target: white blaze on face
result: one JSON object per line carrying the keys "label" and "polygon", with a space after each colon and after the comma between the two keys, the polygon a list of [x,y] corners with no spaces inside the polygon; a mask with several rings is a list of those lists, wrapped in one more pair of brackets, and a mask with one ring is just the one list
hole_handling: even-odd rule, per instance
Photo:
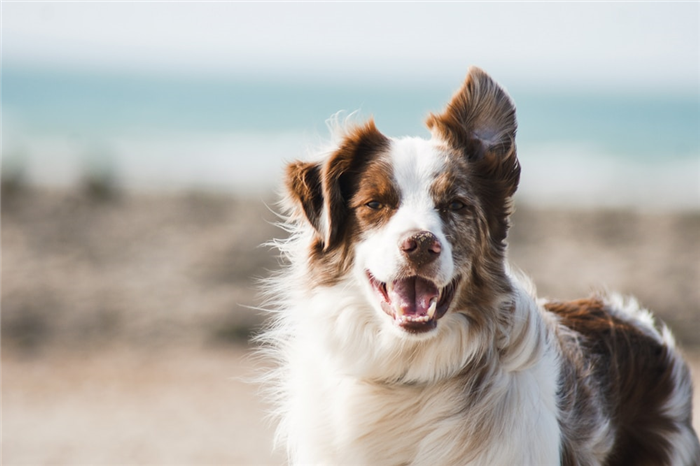
{"label": "white blaze on face", "polygon": [[368,271],[379,281],[387,283],[398,278],[406,262],[399,246],[401,240],[411,232],[426,231],[433,233],[441,243],[442,251],[437,261],[435,277],[428,277],[439,287],[445,286],[453,279],[454,267],[452,259],[452,248],[444,234],[442,220],[431,194],[431,188],[437,174],[444,170],[446,156],[436,143],[418,138],[405,138],[397,140],[392,138],[390,150],[388,154],[400,200],[398,209],[387,223],[378,230],[373,230],[360,241],[356,250],[356,262],[357,272],[363,274]]}

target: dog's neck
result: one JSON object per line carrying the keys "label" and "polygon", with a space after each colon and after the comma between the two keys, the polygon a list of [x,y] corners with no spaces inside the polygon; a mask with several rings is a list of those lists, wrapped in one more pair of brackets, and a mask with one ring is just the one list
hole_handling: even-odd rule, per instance
{"label": "dog's neck", "polygon": [[547,328],[535,298],[522,284],[515,282],[514,287],[512,309],[510,313],[511,318],[509,328],[499,329],[498,341],[499,359],[503,370],[507,372],[515,372],[525,370],[535,364],[541,357],[546,345]]}

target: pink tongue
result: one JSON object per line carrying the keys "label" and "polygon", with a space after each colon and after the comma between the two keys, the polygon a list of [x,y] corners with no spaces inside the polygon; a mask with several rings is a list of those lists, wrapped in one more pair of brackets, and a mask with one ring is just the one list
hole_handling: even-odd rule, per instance
{"label": "pink tongue", "polygon": [[388,294],[391,304],[394,309],[398,310],[404,315],[414,315],[416,316],[427,315],[431,299],[439,297],[439,289],[431,282],[419,277],[412,277],[393,282],[393,288]]}

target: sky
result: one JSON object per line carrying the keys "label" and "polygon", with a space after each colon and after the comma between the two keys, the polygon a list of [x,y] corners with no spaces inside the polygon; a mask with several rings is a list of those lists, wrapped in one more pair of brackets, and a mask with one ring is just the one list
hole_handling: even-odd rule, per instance
{"label": "sky", "polygon": [[697,91],[700,74],[700,3],[677,3],[231,3],[104,3],[2,3],[2,49],[4,66],[58,67],[100,72],[202,74],[272,79],[293,79],[342,82],[382,82],[397,86],[420,84],[426,82],[451,83],[463,76],[469,64],[480,65],[493,75],[534,88],[556,88],[656,90],[660,89]]}
{"label": "sky", "polygon": [[415,134],[412,124],[425,131],[422,122],[427,111],[440,110],[472,64],[484,69],[513,95],[518,106],[520,155],[531,178],[522,188],[543,201],[592,199],[642,205],[654,202],[700,206],[700,166],[697,124],[700,108],[700,2],[335,2],[1,2],[1,60],[3,75],[3,152],[24,154],[30,178],[47,182],[75,179],[86,167],[85,157],[110,159],[124,180],[137,180],[140,186],[206,184],[251,190],[250,186],[276,182],[269,174],[305,151],[326,118],[341,109],[376,116],[380,128],[392,135]]}

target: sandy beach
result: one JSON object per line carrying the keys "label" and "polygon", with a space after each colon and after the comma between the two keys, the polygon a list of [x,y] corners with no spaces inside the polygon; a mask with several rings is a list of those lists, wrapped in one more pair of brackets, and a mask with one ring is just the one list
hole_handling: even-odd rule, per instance
{"label": "sandy beach", "polygon": [[[250,465],[284,464],[282,452],[271,452],[273,430],[265,418],[266,407],[250,380],[262,363],[252,358],[247,340],[260,326],[265,316],[257,309],[256,280],[278,267],[276,253],[260,244],[283,233],[273,225],[272,197],[248,199],[199,193],[153,195],[79,190],[41,190],[25,188],[2,191],[2,326],[3,464],[217,464]],[[634,211],[542,209],[519,205],[510,235],[510,261],[533,279],[541,295],[561,299],[580,297],[602,287],[634,295],[670,325],[690,360],[697,381],[700,368],[700,212],[638,212]],[[700,425],[696,409],[695,426]]]}

